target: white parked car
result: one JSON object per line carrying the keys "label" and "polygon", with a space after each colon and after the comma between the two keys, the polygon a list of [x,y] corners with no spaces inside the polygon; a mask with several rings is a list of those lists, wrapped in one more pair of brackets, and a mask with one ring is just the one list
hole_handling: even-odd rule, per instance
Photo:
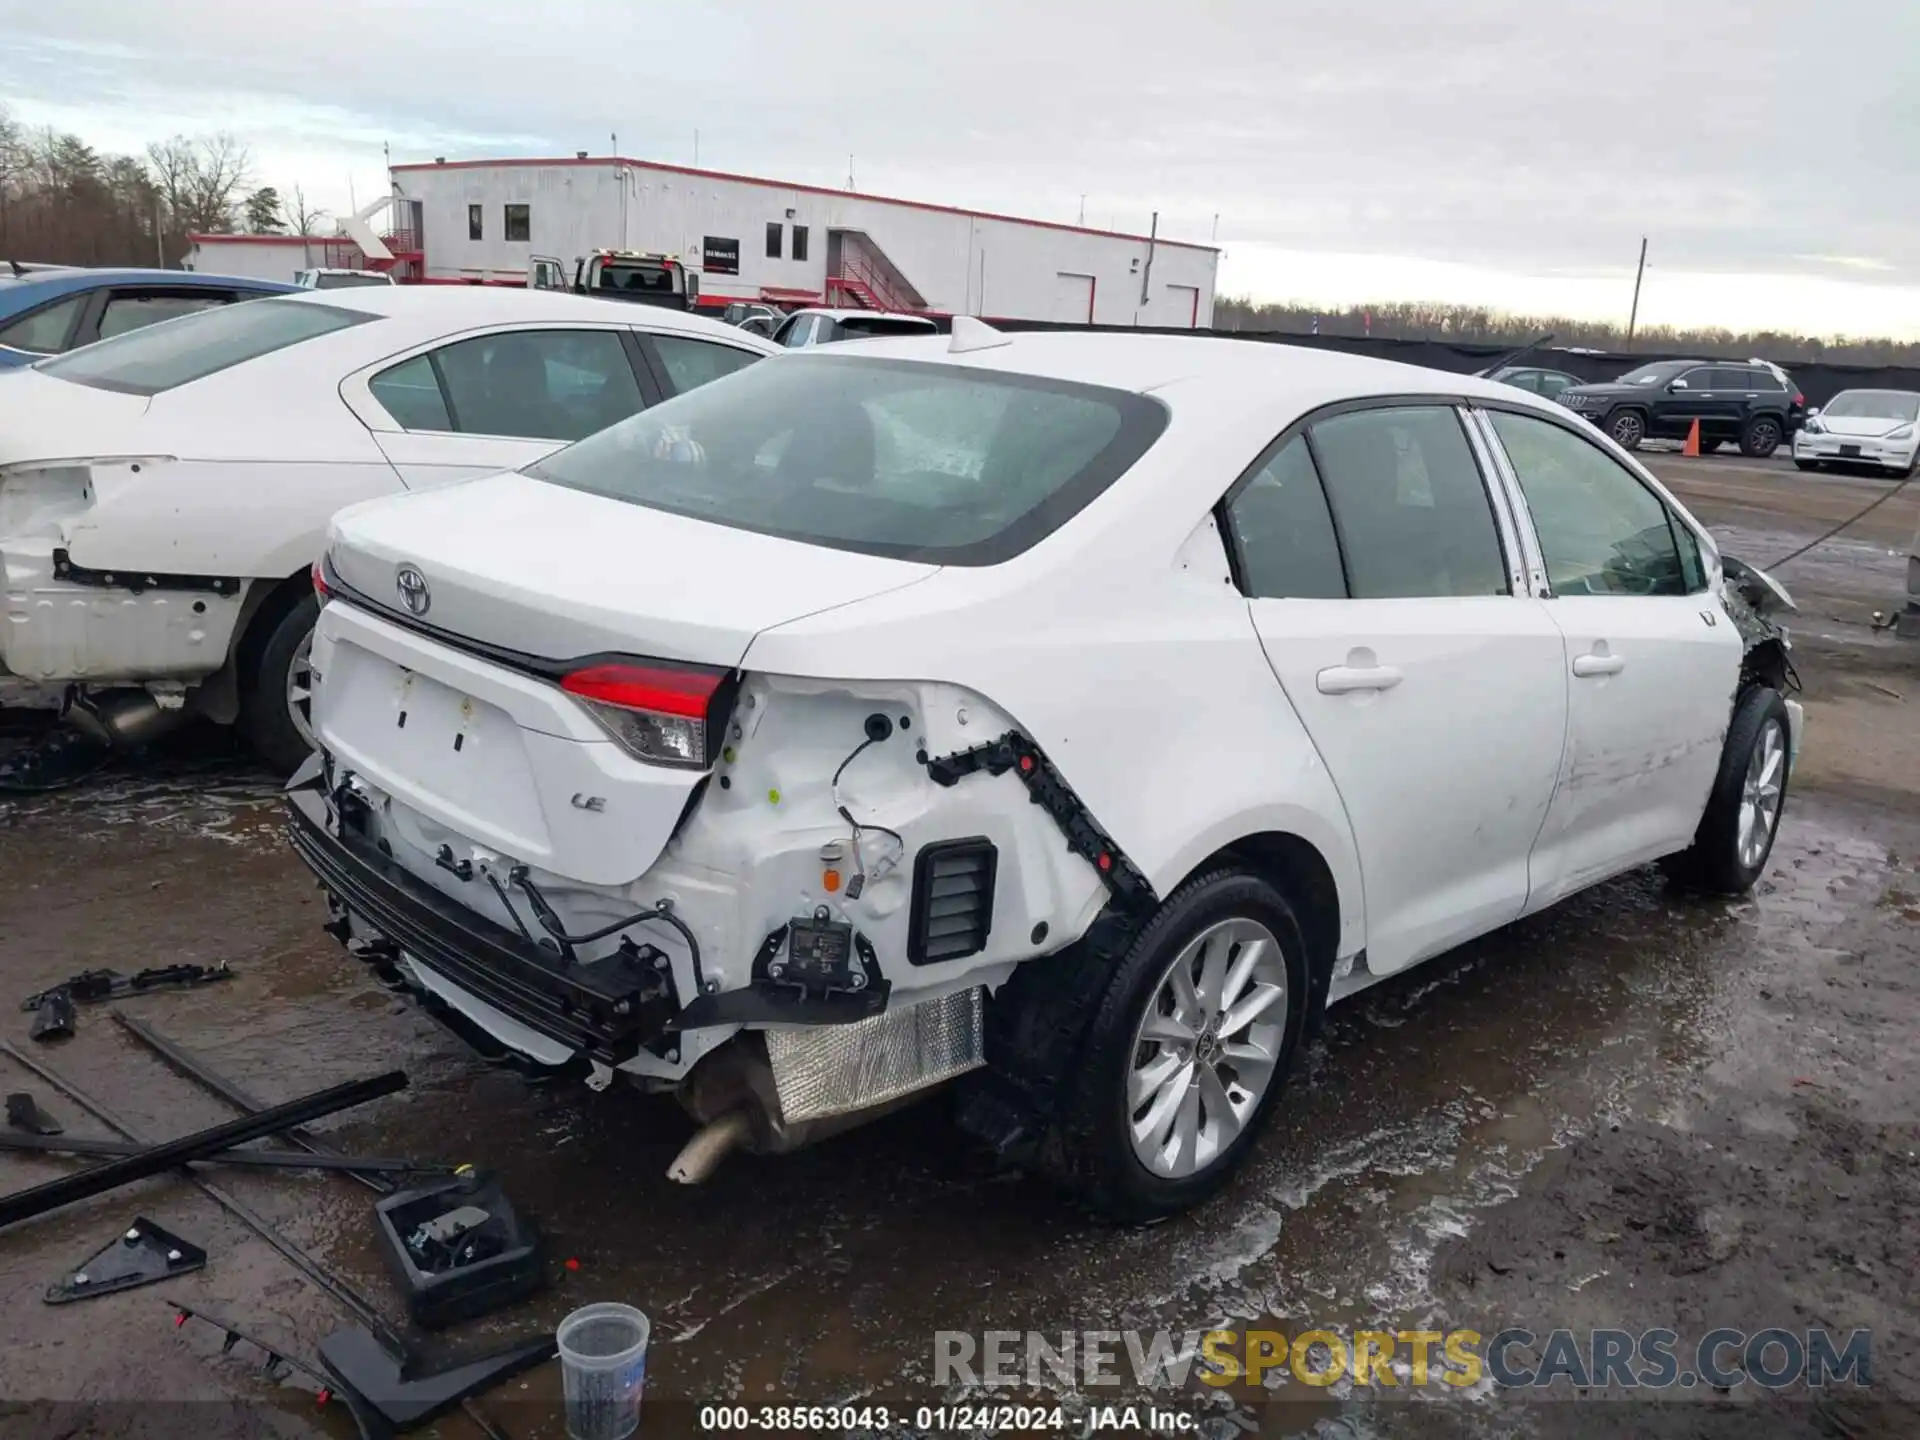
{"label": "white parked car", "polygon": [[784,348],[797,349],[844,341],[889,336],[933,335],[939,332],[936,323],[923,316],[859,309],[808,308],[791,312],[772,334],[774,343]]}
{"label": "white parked car", "polygon": [[1714,890],[1745,891],[1767,863],[1800,732],[1776,587],[1731,559],[1648,472],[1574,415],[1511,386],[1315,350],[1197,338],[998,333],[964,318],[949,337],[834,347],[741,371],[517,472],[345,511],[332,526],[314,651],[320,748],[292,789],[296,845],[332,894],[332,931],[462,1029],[512,1058],[675,1091],[704,1125],[672,1172],[696,1180],[736,1141],[783,1149],[969,1070],[961,1120],[1009,1154],[1045,1165],[1111,1215],[1146,1218],[1188,1206],[1224,1181],[1276,1105],[1302,1032],[1323,1006],[1614,874],[1660,858]]}
{"label": "white parked car", "polygon": [[0,377],[0,614],[0,694],[76,687],[76,719],[110,739],[141,740],[191,711],[241,725],[262,756],[291,770],[307,752],[307,643],[317,606],[309,577],[334,511],[352,503],[526,464],[677,392],[776,352],[767,341],[700,317],[579,297],[464,287],[381,287],[209,309],[95,344]]}
{"label": "white parked car", "polygon": [[388,272],[359,269],[319,267],[295,271],[294,282],[299,288],[322,290],[395,285],[394,277]]}
{"label": "white parked car", "polygon": [[1793,440],[1793,459],[1801,470],[1816,470],[1829,463],[1878,467],[1904,476],[1913,474],[1920,449],[1920,392],[1854,388],[1837,394],[1823,407],[1813,409]]}

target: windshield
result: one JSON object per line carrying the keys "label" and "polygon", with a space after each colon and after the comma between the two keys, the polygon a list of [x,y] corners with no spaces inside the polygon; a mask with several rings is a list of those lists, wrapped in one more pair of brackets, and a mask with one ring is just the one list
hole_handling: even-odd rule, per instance
{"label": "windshield", "polygon": [[199,311],[122,334],[38,363],[34,369],[67,381],[128,394],[151,396],[315,337],[378,318],[367,313],[299,300],[271,298]]}
{"label": "windshield", "polygon": [[820,354],[762,361],[649,409],[529,467],[526,473],[550,482],[728,526],[872,555],[967,565],[993,564],[1024,550],[1063,524],[1136,462],[1163,432],[1168,415],[1161,403],[1138,394],[969,368]]}
{"label": "windshield", "polygon": [[936,333],[936,328],[931,321],[910,317],[877,315],[867,316],[843,316],[838,323],[840,331],[844,334],[855,337],[919,335]]}
{"label": "windshield", "polygon": [[1823,416],[1835,418],[1873,418],[1913,423],[1920,415],[1920,393],[1882,390],[1849,390],[1835,396],[1822,411]]}
{"label": "windshield", "polygon": [[1692,366],[1696,362],[1678,361],[1652,363],[1635,369],[1619,377],[1615,383],[1647,386],[1663,383]]}

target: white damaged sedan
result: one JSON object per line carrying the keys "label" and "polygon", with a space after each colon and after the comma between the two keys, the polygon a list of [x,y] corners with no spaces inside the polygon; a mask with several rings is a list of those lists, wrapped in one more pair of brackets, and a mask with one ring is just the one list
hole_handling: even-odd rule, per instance
{"label": "white damaged sedan", "polygon": [[330,929],[360,957],[500,1058],[675,1092],[702,1125],[671,1173],[696,1181],[735,1143],[783,1150],[962,1076],[959,1122],[1005,1155],[1044,1167],[1102,1213],[1137,1221],[1188,1207],[1225,1182],[1278,1104],[1301,1036],[1327,1004],[1626,869],[1661,859],[1698,886],[1739,894],[1767,865],[1801,733],[1777,586],[1730,559],[1657,481],[1574,415],[1510,386],[1314,350],[1200,338],[1000,333],[963,317],[946,336],[833,346],[740,371],[511,474],[351,509],[334,520],[315,644],[317,755],[292,790],[295,845],[331,894]]}

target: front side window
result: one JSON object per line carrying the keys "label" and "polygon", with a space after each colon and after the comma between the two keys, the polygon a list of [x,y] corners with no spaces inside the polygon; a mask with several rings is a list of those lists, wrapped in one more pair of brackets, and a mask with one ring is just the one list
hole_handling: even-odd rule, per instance
{"label": "front side window", "polygon": [[[1694,588],[1675,539],[1675,528],[1662,501],[1630,472],[1581,436],[1538,418],[1493,411],[1490,418],[1517,476],[1531,512],[1552,589],[1556,595],[1684,595]],[[1696,544],[1692,570],[1705,578]]]}
{"label": "front side window", "polygon": [[953,564],[993,564],[1020,552],[1061,526],[1137,461],[1164,430],[1168,413],[1158,401],[1133,393],[964,367],[839,357],[830,351],[747,368],[686,393],[528,468],[526,473],[561,485],[744,530],[870,554]]}
{"label": "front side window", "polygon": [[234,366],[351,326],[374,321],[379,317],[340,306],[295,299],[266,298],[242,304],[217,306],[158,325],[132,331],[38,363],[39,372],[84,385],[126,393],[151,396]]}
{"label": "front side window", "polygon": [[228,303],[230,298],[224,293],[210,291],[202,295],[144,295],[117,291],[108,299],[100,321],[98,338],[105,339],[139,329],[152,324]]}
{"label": "front side window", "polygon": [[783,346],[790,348],[802,348],[808,345],[816,323],[823,318],[815,315],[802,315],[793,318],[789,323],[780,341]]}
{"label": "front side window", "polygon": [[650,338],[675,393],[693,389],[745,367],[761,357],[748,350],[679,336],[656,334]]}
{"label": "front side window", "polygon": [[[591,330],[510,331],[461,341],[431,352],[451,429],[462,433],[562,441],[577,441],[637,413],[645,404],[624,346],[616,332]],[[391,369],[377,379],[395,376]]]}
{"label": "front side window", "polygon": [[1228,522],[1246,593],[1253,598],[1344,598],[1348,592],[1327,502],[1304,437],[1292,437],[1248,478],[1228,503]]}
{"label": "front side window", "polygon": [[530,206],[526,204],[505,204],[504,209],[504,239],[509,242],[530,242]]}
{"label": "front side window", "polygon": [[1342,546],[1353,598],[1480,596],[1509,593],[1510,583],[1488,495],[1456,412],[1446,406],[1412,406],[1355,411],[1315,422],[1308,431]]}
{"label": "front side window", "polygon": [[1571,385],[1582,383],[1573,377],[1559,372],[1538,371],[1536,391],[1547,398],[1556,398],[1560,393]]}
{"label": "front side window", "polygon": [[80,309],[87,296],[80,294],[43,307],[0,328],[0,344],[16,350],[39,354],[53,354],[64,348]]}

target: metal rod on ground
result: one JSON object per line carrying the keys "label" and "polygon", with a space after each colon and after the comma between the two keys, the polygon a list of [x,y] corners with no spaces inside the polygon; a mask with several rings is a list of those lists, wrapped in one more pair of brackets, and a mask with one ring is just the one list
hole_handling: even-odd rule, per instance
{"label": "metal rod on ground", "polygon": [[[242,1112],[255,1113],[267,1107],[248,1091],[215,1071],[204,1061],[142,1021],[115,1009],[110,1009],[111,1018],[125,1030],[146,1045],[175,1070],[205,1087]],[[279,1137],[312,1155],[338,1157],[341,1152],[301,1127],[293,1127],[279,1132]],[[349,1171],[353,1179],[379,1194],[391,1194],[397,1188],[394,1184],[371,1173]]]}
{"label": "metal rod on ground", "polygon": [[[412,1351],[369,1301],[345,1281],[333,1275],[248,1206],[199,1175],[184,1169],[183,1173],[210,1198],[259,1236],[297,1269],[357,1317],[386,1349],[399,1358],[409,1356]],[[134,1143],[149,1144],[137,1131],[54,1072],[19,1051],[11,1043],[0,1041],[0,1052],[51,1085],[111,1129]]]}
{"label": "metal rod on ground", "polygon": [[[317,1155],[295,1152],[231,1149],[188,1162],[256,1168],[332,1171],[364,1170],[370,1173],[421,1175],[454,1173],[455,1166],[426,1164],[402,1158]],[[0,1131],[0,1150],[96,1158],[119,1158],[143,1154],[146,1147],[127,1142],[78,1139],[73,1137],[29,1135]]]}
{"label": "metal rod on ground", "polygon": [[156,1145],[137,1153],[0,1198],[0,1228],[177,1168],[189,1160],[201,1159],[250,1140],[262,1138],[285,1125],[319,1117],[393,1093],[406,1086],[405,1072],[391,1071],[381,1075],[336,1086],[268,1110]]}

